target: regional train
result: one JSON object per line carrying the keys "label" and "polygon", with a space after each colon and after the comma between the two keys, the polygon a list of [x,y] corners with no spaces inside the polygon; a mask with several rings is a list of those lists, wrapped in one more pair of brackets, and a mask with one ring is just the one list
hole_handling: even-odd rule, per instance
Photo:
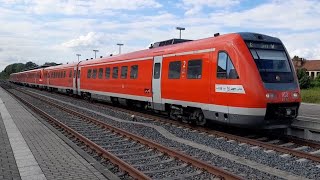
{"label": "regional train", "polygon": [[101,99],[115,104],[145,108],[167,113],[173,120],[186,120],[192,123],[202,126],[210,121],[234,126],[260,128],[287,128],[297,116],[301,101],[299,85],[294,67],[287,51],[280,39],[259,33],[241,32],[221,35],[217,33],[213,37],[197,40],[172,39],[152,44],[149,49],[91,60],[81,61],[77,63],[47,67],[11,74],[10,81],[16,83],[71,94],[76,94],[85,98]]}

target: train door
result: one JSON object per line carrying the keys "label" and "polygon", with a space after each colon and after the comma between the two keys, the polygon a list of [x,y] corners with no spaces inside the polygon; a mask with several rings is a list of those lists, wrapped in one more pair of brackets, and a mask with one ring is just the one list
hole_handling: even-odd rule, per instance
{"label": "train door", "polygon": [[81,95],[80,82],[81,73],[81,69],[78,65],[77,76],[77,81],[76,79],[77,83],[76,82],[77,89],[77,94],[80,95]]}
{"label": "train door", "polygon": [[152,87],[152,91],[153,109],[157,110],[161,110],[161,111],[165,110],[163,103],[162,105],[161,92],[161,77],[162,61],[163,57],[161,56],[155,56],[154,59],[153,66],[153,70]]}
{"label": "train door", "polygon": [[77,70],[77,66],[75,66],[73,72],[73,94],[77,94],[77,91],[76,86],[77,88],[76,83],[76,78]]}
{"label": "train door", "polygon": [[229,82],[227,78],[227,71],[226,67],[227,63],[227,55],[224,50],[221,50],[214,53],[213,54],[213,58],[211,77],[212,75],[211,86],[211,103],[214,104],[219,104],[219,106],[216,106],[214,109],[210,110],[214,112],[213,117],[216,121],[220,121],[224,123],[229,123],[229,92]]}

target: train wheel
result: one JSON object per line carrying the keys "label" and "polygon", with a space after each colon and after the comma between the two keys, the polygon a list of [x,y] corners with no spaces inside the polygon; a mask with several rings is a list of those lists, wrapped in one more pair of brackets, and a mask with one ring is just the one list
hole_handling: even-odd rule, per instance
{"label": "train wheel", "polygon": [[206,123],[206,118],[205,118],[203,113],[202,110],[197,110],[194,112],[194,116],[196,120],[196,124],[200,126],[204,126]]}

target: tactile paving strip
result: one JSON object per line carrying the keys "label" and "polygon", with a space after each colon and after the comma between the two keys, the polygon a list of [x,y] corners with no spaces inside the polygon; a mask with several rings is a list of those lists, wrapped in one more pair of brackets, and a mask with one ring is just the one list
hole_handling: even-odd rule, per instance
{"label": "tactile paving strip", "polygon": [[14,179],[16,180],[21,179],[20,176],[18,168],[16,163],[7,133],[1,115],[0,116],[0,179]]}
{"label": "tactile paving strip", "polygon": [[47,179],[88,179],[92,180],[107,179],[92,166],[63,141],[55,134],[40,122],[10,96],[4,92],[0,88],[0,97],[5,103],[7,109],[15,123],[22,135],[44,174]]}

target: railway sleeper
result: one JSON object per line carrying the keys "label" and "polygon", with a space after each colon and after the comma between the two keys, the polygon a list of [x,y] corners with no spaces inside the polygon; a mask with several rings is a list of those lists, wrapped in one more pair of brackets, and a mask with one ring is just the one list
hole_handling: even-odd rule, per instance
{"label": "railway sleeper", "polygon": [[109,152],[124,151],[129,149],[132,150],[136,150],[141,149],[147,147],[143,145],[140,145],[136,147],[124,148],[116,149],[112,149],[108,150]]}
{"label": "railway sleeper", "polygon": [[140,167],[149,166],[161,164],[169,163],[175,160],[174,158],[170,157],[171,158],[162,161],[152,162],[151,163],[137,164],[133,165],[133,167]]}
{"label": "railway sleeper", "polygon": [[148,150],[136,152],[128,153],[116,154],[116,153],[114,154],[118,157],[124,156],[135,155],[143,154],[154,151],[153,149],[148,149]]}
{"label": "railway sleeper", "polygon": [[183,179],[190,178],[196,176],[197,176],[203,173],[203,171],[199,170],[197,170],[197,171],[189,173],[183,174],[177,175],[179,176],[168,177],[160,179],[157,180],[170,180]]}
{"label": "railway sleeper", "polygon": [[150,156],[148,156],[136,158],[129,159],[131,158],[126,159],[122,159],[126,161],[131,161],[142,160],[155,158],[160,157],[164,155],[163,153],[157,153],[157,154]]}
{"label": "railway sleeper", "polygon": [[180,165],[169,168],[165,168],[156,170],[146,171],[141,171],[145,174],[149,174],[160,173],[165,172],[172,171],[180,169],[182,169],[188,166],[188,165],[187,163],[183,163]]}

